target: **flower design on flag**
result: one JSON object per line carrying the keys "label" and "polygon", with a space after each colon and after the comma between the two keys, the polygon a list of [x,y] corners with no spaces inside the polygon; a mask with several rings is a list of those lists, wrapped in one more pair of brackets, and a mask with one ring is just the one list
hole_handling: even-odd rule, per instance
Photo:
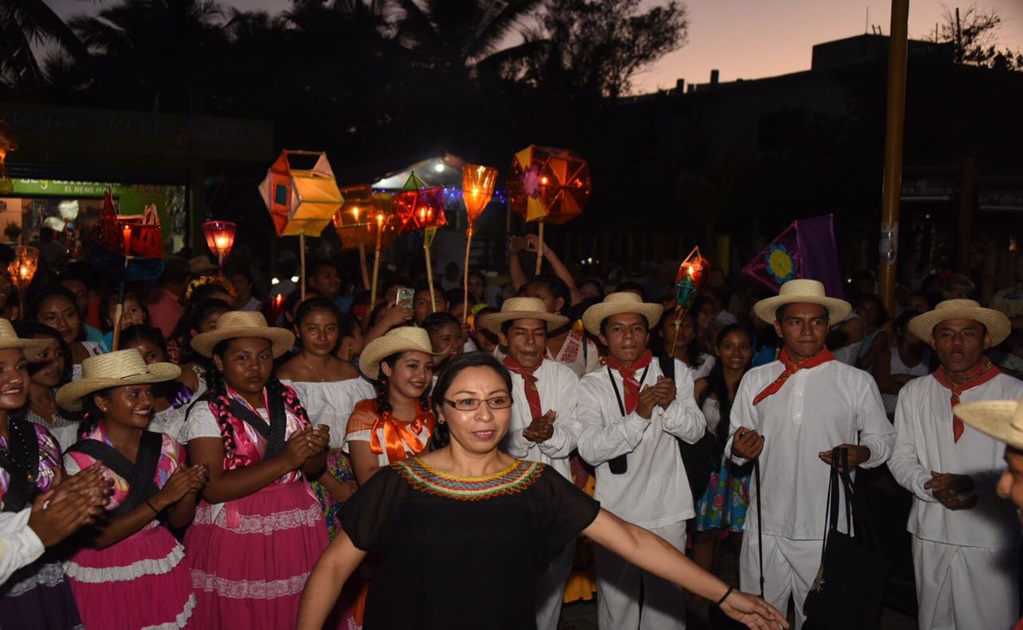
{"label": "flower design on flag", "polygon": [[522,184],[523,190],[530,198],[535,199],[539,197],[540,193],[540,179],[539,172],[540,170],[538,165],[533,165],[524,170],[522,177]]}
{"label": "flower design on flag", "polygon": [[792,256],[784,245],[773,245],[769,250],[765,258],[767,272],[779,285],[791,279],[795,276],[795,263]]}

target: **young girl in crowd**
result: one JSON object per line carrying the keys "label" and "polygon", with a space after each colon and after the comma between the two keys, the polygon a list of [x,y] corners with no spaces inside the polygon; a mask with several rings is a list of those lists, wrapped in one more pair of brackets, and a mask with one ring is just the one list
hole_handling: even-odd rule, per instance
{"label": "young girl in crowd", "polygon": [[676,334],[675,325],[678,315],[674,308],[665,311],[657,328],[658,342],[663,345],[663,349],[659,354],[667,356],[671,351],[674,342],[674,358],[678,359],[689,368],[694,380],[706,377],[715,366],[715,358],[711,355],[701,351],[696,329],[696,315],[691,308],[685,312],[678,334],[677,343],[675,343]]}
{"label": "young girl in crowd", "polygon": [[100,354],[99,343],[84,341],[84,332],[74,295],[64,287],[57,285],[52,285],[44,288],[34,295],[28,307],[27,321],[49,326],[57,330],[71,349],[72,379],[78,379],[81,374],[81,362],[88,357]]}
{"label": "young girl in crowd", "polygon": [[57,441],[62,452],[77,441],[79,416],[58,407],[56,400],[56,392],[59,387],[70,381],[71,374],[70,357],[70,348],[55,329],[41,324],[27,323],[18,326],[18,335],[25,339],[35,339],[45,342],[45,347],[33,356],[27,356],[29,380],[28,385],[28,402],[26,418],[30,422],[46,427]]}
{"label": "young girl in crowd", "polygon": [[195,336],[215,329],[216,323],[220,316],[232,310],[230,304],[219,299],[212,298],[199,301],[185,312],[179,321],[167,343],[168,357],[171,362],[187,366],[198,376],[201,381],[205,381],[205,373],[208,367],[208,359],[192,351],[191,342]]}
{"label": "young girl in crowd", "polygon": [[[149,430],[167,435],[176,440],[185,419],[188,407],[192,400],[202,395],[206,389],[205,382],[201,381],[195,371],[186,366],[180,370],[180,375],[174,379],[154,384],[152,388],[153,392],[153,415],[149,426]],[[122,349],[133,348],[139,352],[146,364],[152,365],[167,362],[167,352],[164,339],[159,329],[145,325],[136,325],[122,331],[120,340]]]}
{"label": "young girl in crowd", "polygon": [[880,390],[884,407],[889,419],[894,418],[899,393],[903,386],[912,379],[930,374],[930,350],[926,342],[915,336],[909,329],[909,321],[922,312],[914,310],[906,310],[897,317],[893,324],[894,337],[893,344],[888,344],[878,352],[874,360],[871,371]]}
{"label": "young girl in crowd", "polygon": [[102,461],[114,483],[114,492],[107,507],[109,517],[84,532],[83,542],[89,545],[79,549],[65,566],[85,628],[188,627],[196,603],[182,545],[160,521],[164,518],[171,527],[184,528],[193,519],[197,498],[206,480],[205,466],[186,466],[184,449],[173,438],[146,430],[153,410],[152,384],[170,381],[180,374],[180,368],[169,363],[146,364],[135,349],[127,349],[87,359],[83,364],[83,378],[60,388],[56,398],[61,406],[74,410],[84,409],[80,440],[63,457],[69,475]]}
{"label": "young girl in crowd", "polygon": [[[29,381],[26,357],[38,355],[48,344],[44,341],[19,339],[8,320],[0,319],[0,511],[17,512],[31,506],[37,495],[48,491],[59,483],[63,476],[60,450],[56,441],[44,427],[28,422],[19,411],[25,406]],[[68,629],[80,627],[81,622],[71,589],[64,576],[64,570],[58,558],[52,553],[48,553],[14,573],[0,588],[0,618],[4,627],[23,629]]]}
{"label": "young girl in crowd", "polygon": [[[149,313],[141,298],[134,293],[126,292],[123,297],[121,322],[119,327],[122,331],[129,327],[149,323]],[[104,333],[100,346],[101,352],[109,352],[113,347],[114,332],[118,292],[113,291],[106,294],[101,301],[100,312],[102,316],[102,325]],[[124,347],[123,341],[119,349]]]}
{"label": "young girl in crowd", "polygon": [[340,508],[357,489],[349,458],[341,448],[348,418],[358,401],[373,395],[373,386],[362,378],[357,369],[350,363],[336,357],[337,346],[352,338],[352,332],[342,337],[342,315],[334,301],[323,298],[312,298],[301,303],[296,313],[296,336],[299,352],[278,369],[278,376],[284,384],[295,389],[314,424],[327,426],[331,431],[325,474],[312,484],[325,514],[331,540],[338,530],[337,516]]}
{"label": "young girl in crowd", "polygon": [[[749,474],[737,474],[730,461],[722,455],[721,465],[717,471],[712,472],[706,492],[696,503],[696,528],[693,557],[695,562],[708,572],[713,569],[715,551],[723,528],[728,527],[738,553],[741,543],[749,497]],[[729,420],[731,408],[740,381],[750,366],[752,358],[752,336],[750,331],[740,324],[728,324],[717,333],[715,346],[718,359],[708,376],[696,381],[694,391],[706,419],[708,428],[715,435],[719,449],[723,450],[729,435]]]}
{"label": "young girl in crowd", "polygon": [[282,385],[273,372],[273,362],[294,344],[293,332],[268,326],[260,313],[232,311],[219,318],[216,329],[196,336],[192,341],[193,350],[213,360],[213,367],[207,376],[209,391],[191,406],[180,436],[187,446],[191,462],[207,466],[210,475],[193,523],[184,535],[197,603],[194,619],[197,628],[257,627],[262,628],[288,628],[294,626],[299,598],[310,570],[329,541],[322,513],[306,480],[323,473],[329,432],[325,426],[313,428],[293,389]]}
{"label": "young girl in crowd", "polygon": [[856,366],[862,369],[871,370],[875,360],[889,345],[889,337],[883,325],[889,321],[889,316],[883,302],[876,294],[865,294],[860,296],[856,311],[862,318],[865,328],[865,334],[858,353]]}
{"label": "young girl in crowd", "polygon": [[423,329],[401,326],[370,342],[362,352],[361,367],[366,377],[375,382],[376,397],[363,400],[358,403],[348,420],[343,446],[350,455],[357,482],[362,485],[381,468],[424,451],[429,443],[436,425],[428,394],[432,382],[434,354],[428,334]]}
{"label": "young girl in crowd", "polygon": [[430,313],[423,321],[422,327],[429,335],[433,351],[437,356],[434,366],[434,371],[438,373],[446,363],[463,352],[465,343],[461,323],[453,315],[444,312]]}

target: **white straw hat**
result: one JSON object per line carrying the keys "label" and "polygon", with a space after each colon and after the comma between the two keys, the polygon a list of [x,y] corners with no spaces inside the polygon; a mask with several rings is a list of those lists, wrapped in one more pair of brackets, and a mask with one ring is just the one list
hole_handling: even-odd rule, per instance
{"label": "white straw hat", "polygon": [[0,349],[21,349],[26,357],[31,357],[43,351],[50,343],[50,339],[25,339],[18,337],[17,333],[9,320],[5,319],[0,319]]}
{"label": "white straw hat", "polygon": [[953,413],[969,425],[980,431],[1017,449],[1023,450],[1023,399],[1019,400],[989,400],[960,404],[953,407]]}
{"label": "white straw hat", "polygon": [[56,394],[56,401],[59,406],[72,411],[76,411],[82,409],[82,398],[89,394],[109,388],[132,385],[163,382],[175,379],[181,374],[181,369],[174,364],[162,362],[147,365],[139,351],[135,349],[127,349],[94,356],[84,360],[82,364],[82,378],[62,386]]}
{"label": "white straw hat", "polygon": [[582,321],[587,331],[594,335],[600,335],[600,326],[604,319],[613,315],[627,313],[634,313],[642,315],[646,318],[650,328],[655,328],[664,310],[662,305],[654,303],[645,303],[637,294],[630,292],[616,292],[606,296],[603,301],[588,308],[582,316]]}
{"label": "white straw hat", "polygon": [[403,326],[394,329],[375,339],[365,346],[359,358],[359,366],[364,375],[371,380],[378,380],[380,362],[385,358],[393,354],[411,351],[421,352],[433,356],[440,356],[445,353],[434,353],[428,333],[424,329],[407,326]]}
{"label": "white straw hat", "polygon": [[275,359],[286,353],[294,344],[295,336],[292,332],[282,328],[270,327],[261,313],[244,311],[230,311],[225,313],[217,320],[215,330],[200,334],[192,339],[191,344],[193,350],[205,357],[211,357],[215,346],[222,341],[228,339],[251,337],[268,339],[272,344],[272,354]]}
{"label": "white straw hat", "polygon": [[1011,323],[1008,317],[1000,311],[982,307],[976,301],[965,299],[952,299],[940,302],[935,308],[911,319],[909,323],[909,328],[912,333],[924,341],[928,341],[934,328],[939,322],[956,319],[965,319],[977,321],[983,325],[992,338],[992,346],[996,346],[1006,339],[1011,331]]}
{"label": "white straw hat", "polygon": [[480,320],[479,325],[495,334],[500,332],[503,323],[518,319],[538,319],[547,322],[549,330],[560,328],[568,323],[569,319],[564,316],[547,312],[543,301],[539,298],[527,297],[515,297],[505,300],[500,311],[486,314]]}
{"label": "white straw hat", "polygon": [[753,308],[754,312],[760,319],[769,324],[776,323],[776,310],[785,304],[805,303],[821,305],[827,309],[830,323],[835,324],[845,319],[852,312],[852,307],[847,301],[826,296],[824,284],[816,280],[806,279],[793,279],[781,285],[778,295],[758,301]]}

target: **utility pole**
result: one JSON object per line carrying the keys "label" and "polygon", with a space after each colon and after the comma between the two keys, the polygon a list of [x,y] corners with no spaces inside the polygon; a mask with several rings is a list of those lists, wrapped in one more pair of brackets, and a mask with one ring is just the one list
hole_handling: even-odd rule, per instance
{"label": "utility pole", "polygon": [[879,288],[880,296],[890,314],[895,314],[895,287],[897,275],[898,246],[906,88],[909,0],[892,0],[886,118],[886,131],[884,155],[882,214],[879,250],[880,255],[879,272]]}

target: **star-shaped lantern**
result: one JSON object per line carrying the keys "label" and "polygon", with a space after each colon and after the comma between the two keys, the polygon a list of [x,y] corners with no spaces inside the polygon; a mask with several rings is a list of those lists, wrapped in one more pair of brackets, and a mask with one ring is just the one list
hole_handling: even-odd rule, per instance
{"label": "star-shaped lantern", "polygon": [[261,195],[272,217],[278,235],[319,236],[323,229],[328,225],[343,203],[343,198],[335,180],[334,174],[325,153],[319,152],[285,150],[271,166],[259,187]]}
{"label": "star-shaped lantern", "polygon": [[547,223],[562,224],[581,215],[591,192],[591,180],[586,160],[570,150],[532,145],[514,155],[507,181],[510,208],[529,222],[537,221]]}

